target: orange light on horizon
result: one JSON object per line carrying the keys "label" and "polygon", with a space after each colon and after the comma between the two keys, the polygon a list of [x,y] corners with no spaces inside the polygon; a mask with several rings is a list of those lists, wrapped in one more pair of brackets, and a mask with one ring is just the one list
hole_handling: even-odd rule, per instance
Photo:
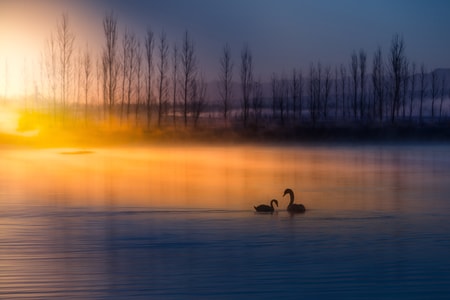
{"label": "orange light on horizon", "polygon": [[20,130],[20,124],[21,114],[17,111],[13,109],[3,105],[0,109],[0,133],[5,134],[17,136],[34,136],[38,134],[39,130],[35,128],[31,130]]}

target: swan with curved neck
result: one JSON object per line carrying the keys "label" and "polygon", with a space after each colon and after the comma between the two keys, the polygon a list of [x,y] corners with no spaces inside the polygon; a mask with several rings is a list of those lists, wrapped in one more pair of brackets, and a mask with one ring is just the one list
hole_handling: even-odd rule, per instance
{"label": "swan with curved neck", "polygon": [[274,212],[274,208],[273,204],[275,203],[278,208],[278,201],[276,199],[272,199],[270,203],[270,207],[269,205],[262,204],[258,206],[254,206],[255,210],[258,212]]}
{"label": "swan with curved neck", "polygon": [[290,195],[290,201],[288,206],[287,207],[287,211],[293,213],[304,213],[306,210],[304,205],[302,204],[294,204],[294,193],[292,189],[288,188],[284,191],[283,197],[288,194]]}

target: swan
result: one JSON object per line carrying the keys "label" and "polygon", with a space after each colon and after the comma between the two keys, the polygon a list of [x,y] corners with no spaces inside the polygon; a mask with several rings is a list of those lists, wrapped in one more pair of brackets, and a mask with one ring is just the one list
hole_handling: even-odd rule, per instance
{"label": "swan", "polygon": [[270,203],[270,207],[269,205],[262,204],[258,206],[254,206],[255,210],[258,212],[274,212],[273,202],[274,203],[275,203],[278,208],[278,201],[276,199],[272,199]]}
{"label": "swan", "polygon": [[302,204],[294,204],[294,193],[291,188],[287,188],[284,192],[283,197],[287,194],[291,195],[290,196],[290,201],[288,206],[287,207],[287,211],[293,213],[304,213],[306,210],[304,205]]}

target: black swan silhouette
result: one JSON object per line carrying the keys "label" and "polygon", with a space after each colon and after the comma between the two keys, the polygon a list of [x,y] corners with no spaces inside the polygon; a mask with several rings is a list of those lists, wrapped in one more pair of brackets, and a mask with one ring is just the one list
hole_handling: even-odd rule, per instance
{"label": "black swan silhouette", "polygon": [[272,199],[270,203],[270,207],[269,205],[262,204],[258,206],[254,206],[255,210],[258,212],[274,212],[273,202],[274,203],[275,203],[278,208],[278,201],[276,199]]}
{"label": "black swan silhouette", "polygon": [[288,206],[287,207],[287,211],[293,213],[304,213],[306,210],[304,205],[302,204],[294,204],[294,193],[291,188],[287,188],[284,192],[283,197],[287,194],[291,195],[290,196],[290,201]]}

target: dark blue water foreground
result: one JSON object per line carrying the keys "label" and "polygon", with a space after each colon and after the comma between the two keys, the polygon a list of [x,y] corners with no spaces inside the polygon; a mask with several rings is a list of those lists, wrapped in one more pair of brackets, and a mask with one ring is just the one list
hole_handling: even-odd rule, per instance
{"label": "dark blue water foreground", "polygon": [[270,215],[259,215],[249,211],[225,211],[189,210],[177,211],[118,209],[111,211],[96,211],[80,209],[43,208],[32,213],[25,209],[0,213],[0,299],[271,299],[275,298],[294,299],[302,298],[311,299],[443,299],[450,297],[450,225],[448,212],[425,214],[366,213],[347,211],[338,213],[329,211],[312,210],[303,215],[291,216],[283,211]]}
{"label": "dark blue water foreground", "polygon": [[[350,146],[342,145],[333,147],[204,147],[190,148],[96,149],[87,155],[60,155],[61,150],[0,150],[0,293],[0,299],[283,299],[450,299],[450,145]],[[296,191],[296,203],[304,203],[308,209],[305,214],[291,216],[285,211],[288,200],[281,195],[286,186]],[[280,206],[275,214],[255,214],[253,205],[269,202],[272,197],[279,199]]]}

